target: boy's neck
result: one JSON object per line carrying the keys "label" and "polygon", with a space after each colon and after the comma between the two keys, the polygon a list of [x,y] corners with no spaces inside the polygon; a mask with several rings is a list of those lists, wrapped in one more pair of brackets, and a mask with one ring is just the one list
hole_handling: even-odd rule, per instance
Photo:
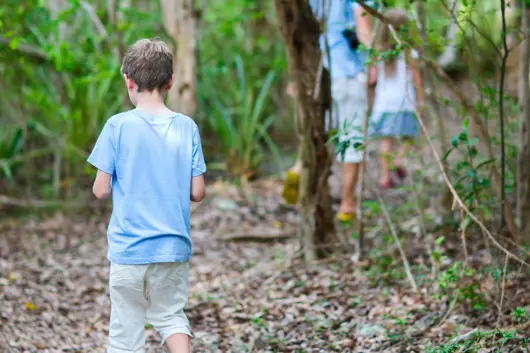
{"label": "boy's neck", "polygon": [[167,108],[164,102],[164,95],[157,90],[149,92],[148,91],[142,92],[138,92],[137,96],[136,109],[150,115],[159,116],[168,115],[166,114],[171,111]]}

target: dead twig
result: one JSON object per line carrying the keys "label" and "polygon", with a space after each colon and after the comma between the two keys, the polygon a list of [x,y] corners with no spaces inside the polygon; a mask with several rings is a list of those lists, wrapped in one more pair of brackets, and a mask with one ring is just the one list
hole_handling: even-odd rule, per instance
{"label": "dead twig", "polygon": [[500,327],[500,325],[502,317],[502,310],[504,299],[505,294],[506,278],[507,269],[509,261],[509,256],[506,256],[503,271],[503,273],[501,285],[501,293],[500,302],[498,310],[497,327]]}
{"label": "dead twig", "polygon": [[29,199],[27,200],[20,199],[3,195],[0,195],[0,207],[3,205],[24,208],[49,208],[58,207],[62,208],[77,207],[83,206],[85,204],[83,202],[73,201],[49,201]]}
{"label": "dead twig", "polygon": [[[429,135],[421,113],[418,111],[417,107],[414,107],[414,111],[418,120],[419,124],[434,155],[445,182],[454,197],[454,201],[470,218],[474,222],[479,226],[482,231],[486,233],[495,246],[507,255],[512,257],[523,264],[530,267],[530,264],[529,264],[516,255],[510,252],[499,243],[483,223],[474,215],[464,203],[452,184],[445,169],[445,167],[433,142]],[[392,26],[388,22],[384,16],[378,13],[378,14],[388,26],[394,38],[398,43],[403,44],[403,43]],[[486,130],[482,131],[488,138],[488,145],[491,151],[491,144],[489,144],[489,137]],[[481,119],[476,119],[478,124],[483,127]],[[361,4],[362,0],[355,0]],[[508,205],[510,214],[511,216],[511,209]],[[517,232],[516,243],[519,236]],[[469,109],[474,111],[471,105]],[[468,105],[469,103],[465,99],[464,100]],[[506,217],[507,222],[510,217]],[[434,63],[433,65],[439,69]],[[494,166],[491,168],[496,170]],[[490,150],[492,156],[494,155]],[[515,229],[518,233],[516,226]],[[513,221],[513,216],[511,220]]]}
{"label": "dead twig", "polygon": [[468,332],[452,339],[450,342],[450,344],[454,344],[465,340],[469,338],[475,334],[479,331],[478,328],[474,328]]}
{"label": "dead twig", "polygon": [[[362,207],[365,182],[365,171],[367,150],[366,146],[367,140],[369,118],[371,113],[371,107],[373,103],[370,98],[371,96],[370,91],[372,87],[370,87],[369,76],[367,79],[366,92],[366,96],[368,100],[368,108],[365,115],[363,123],[363,145],[365,146],[362,152],[362,157],[359,166],[360,169],[359,174],[359,194],[356,207],[359,215],[357,223],[358,244],[359,258],[362,259],[364,255],[364,220]],[[370,47],[373,47],[381,23],[377,22],[371,41]]]}
{"label": "dead twig", "polygon": [[467,227],[464,222],[465,216],[464,212],[461,208],[460,212],[461,220],[462,220],[461,225],[461,237],[464,254],[464,264],[467,268],[467,266],[469,262],[467,246],[466,237],[466,231]]}
{"label": "dead twig", "polygon": [[383,213],[390,229],[392,235],[400,253],[403,263],[407,277],[414,291],[418,293],[418,288],[414,278],[410,269],[410,266],[407,258],[396,231],[388,211],[384,202],[379,193],[378,193],[377,197],[381,205]]}
{"label": "dead twig", "polygon": [[[416,49],[424,63],[440,77],[448,87],[456,96],[462,105],[469,114],[470,118],[477,128],[477,133],[480,142],[485,149],[487,159],[494,159],[494,155],[489,134],[482,120],[472,104],[465,96],[449,76],[444,72],[442,68],[424,55],[419,45],[412,40],[405,43],[410,47]],[[507,202],[503,202],[504,213],[505,218],[508,229],[516,242],[520,243],[520,236],[519,231],[514,219],[511,205]],[[354,0],[360,5],[371,15],[390,27],[393,36],[402,46],[404,43],[397,35],[386,16],[368,5],[362,0]],[[500,173],[495,164],[491,164],[491,172],[494,189],[498,197],[503,201],[503,187]],[[495,246],[502,248],[504,252],[508,252],[495,240]],[[433,151],[436,151],[432,141],[428,138]],[[474,222],[480,222],[473,214],[471,217]],[[461,199],[459,198],[458,204],[465,207]],[[450,183],[445,172],[444,173],[444,179]],[[455,189],[451,186],[453,195],[456,195]],[[441,162],[437,152],[436,153],[438,161]],[[466,206],[466,213],[470,213]],[[422,122],[422,130],[425,128]],[[494,239],[491,235],[488,230],[489,236]]]}

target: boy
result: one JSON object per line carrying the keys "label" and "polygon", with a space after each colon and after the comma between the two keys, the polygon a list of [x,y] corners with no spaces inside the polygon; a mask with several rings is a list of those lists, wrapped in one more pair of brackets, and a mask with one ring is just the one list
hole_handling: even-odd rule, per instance
{"label": "boy", "polygon": [[191,255],[190,222],[190,201],[199,202],[205,197],[205,186],[203,174],[206,170],[197,125],[188,117],[171,111],[164,105],[164,98],[173,83],[173,57],[166,44],[158,40],[142,39],[132,45],[124,56],[121,71],[124,78],[130,99],[136,109],[113,116],[107,121],[88,161],[98,169],[93,191],[98,200],[113,194],[113,211],[108,229],[108,258],[111,264],[109,279],[111,306],[108,353],[144,352],[144,327],[146,319],[161,335],[163,341],[172,353],[190,353],[190,327],[183,310],[187,301],[189,262]]}

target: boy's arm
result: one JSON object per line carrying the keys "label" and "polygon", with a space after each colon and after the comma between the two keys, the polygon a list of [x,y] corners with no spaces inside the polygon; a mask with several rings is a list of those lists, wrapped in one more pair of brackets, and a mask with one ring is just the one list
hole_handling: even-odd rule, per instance
{"label": "boy's arm", "polygon": [[98,169],[95,181],[93,187],[93,194],[99,199],[103,199],[109,196],[112,190],[111,186],[112,176]]}
{"label": "boy's arm", "polygon": [[190,200],[194,202],[199,202],[203,200],[204,198],[206,193],[205,188],[205,184],[204,175],[200,175],[198,176],[192,177],[191,184],[191,191]]}
{"label": "boy's arm", "polygon": [[104,199],[110,195],[112,188],[111,184],[113,176],[115,172],[115,157],[116,151],[114,139],[114,125],[110,119],[105,125],[95,145],[93,150],[88,159],[88,162],[94,166],[97,170],[96,178],[92,190],[95,196],[99,199]]}
{"label": "boy's arm", "polygon": [[204,173],[206,172],[206,167],[202,150],[202,146],[199,132],[196,124],[193,129],[193,133],[192,168],[192,175],[190,193],[190,200],[194,202],[199,202],[203,200],[206,194],[205,187]]}

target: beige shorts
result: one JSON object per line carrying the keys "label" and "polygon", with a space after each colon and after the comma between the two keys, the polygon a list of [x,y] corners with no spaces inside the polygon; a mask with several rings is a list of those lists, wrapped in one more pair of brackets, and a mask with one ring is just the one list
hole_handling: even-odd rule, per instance
{"label": "beige shorts", "polygon": [[145,335],[144,331],[146,322],[152,325],[162,335],[162,344],[171,335],[181,333],[191,336],[188,320],[183,310],[188,298],[188,284],[189,262],[182,263],[160,263],[144,265],[131,265],[111,264],[110,269],[109,283],[111,304],[108,353],[123,353],[128,352],[141,353],[145,352]]}
{"label": "beige shorts", "polygon": [[339,142],[347,142],[349,146],[342,151],[338,151],[337,156],[338,161],[342,163],[359,163],[362,159],[362,150],[355,150],[354,143],[363,143],[363,123],[367,113],[366,73],[359,73],[356,77],[350,78],[336,78],[332,80],[331,91],[333,106],[333,113],[334,121],[339,131]]}

